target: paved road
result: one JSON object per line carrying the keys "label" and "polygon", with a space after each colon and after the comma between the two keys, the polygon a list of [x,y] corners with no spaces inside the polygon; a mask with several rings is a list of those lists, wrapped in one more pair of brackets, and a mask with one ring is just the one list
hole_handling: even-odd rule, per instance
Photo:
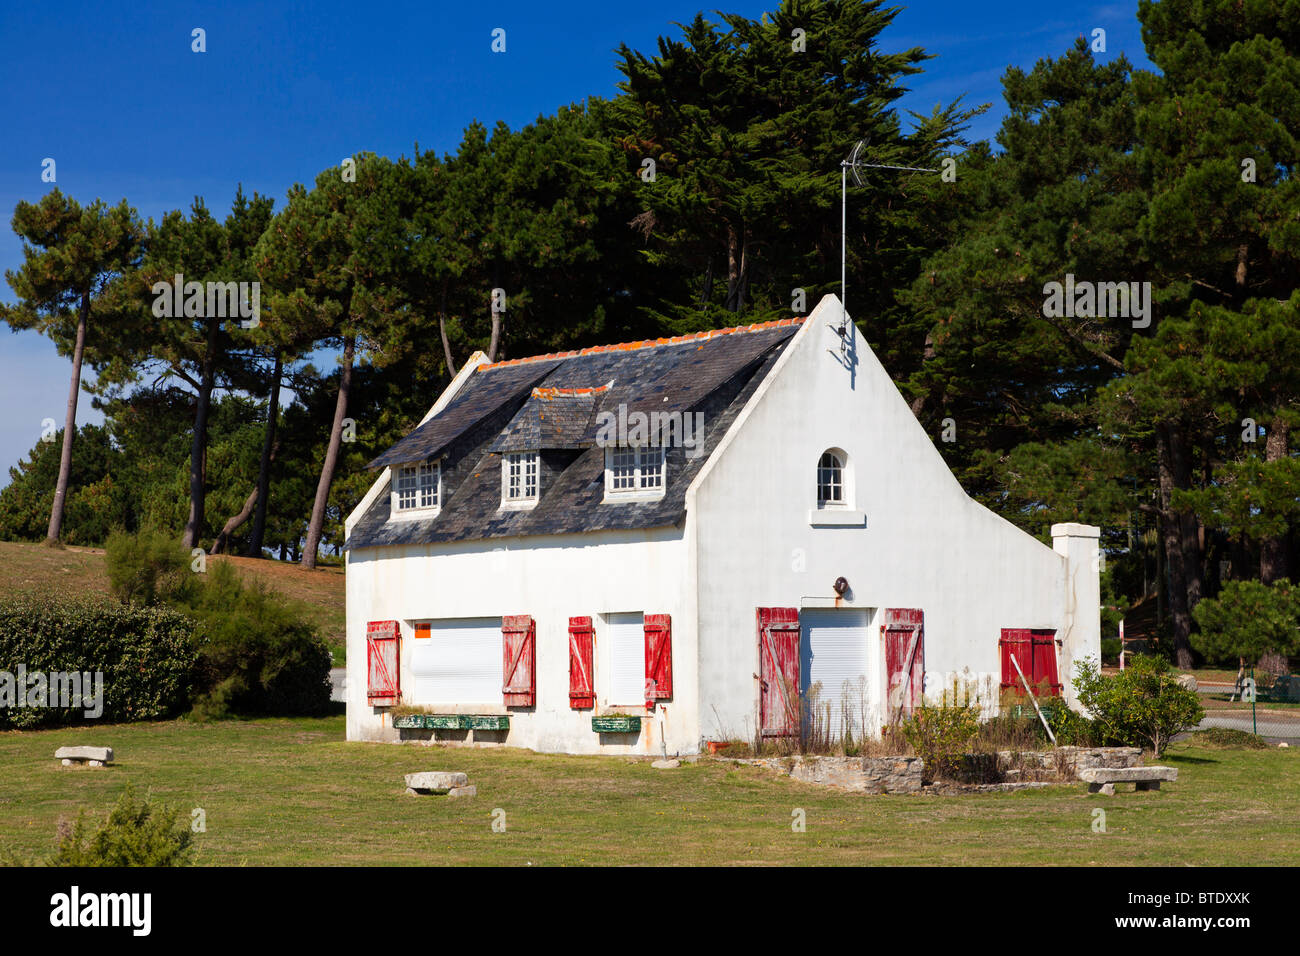
{"label": "paved road", "polygon": [[1279,716],[1275,713],[1257,716],[1257,732],[1248,711],[1230,715],[1221,713],[1205,717],[1197,729],[1217,727],[1241,730],[1247,732],[1256,732],[1268,739],[1294,741],[1300,740],[1300,717],[1294,718]]}

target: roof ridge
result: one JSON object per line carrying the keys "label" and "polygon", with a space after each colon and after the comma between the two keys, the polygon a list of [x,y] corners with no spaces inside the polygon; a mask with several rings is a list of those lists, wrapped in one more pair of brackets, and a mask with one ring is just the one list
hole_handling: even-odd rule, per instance
{"label": "roof ridge", "polygon": [[533,388],[531,395],[534,398],[549,399],[558,397],[593,396],[609,390],[610,384],[596,387],[546,387],[538,386]]}
{"label": "roof ridge", "polygon": [[628,351],[704,340],[724,335],[765,330],[778,327],[801,325],[807,317],[792,318],[685,334],[680,336],[607,345],[592,346],[579,350],[543,354],[479,365],[481,371],[541,361],[549,361],[614,351]]}

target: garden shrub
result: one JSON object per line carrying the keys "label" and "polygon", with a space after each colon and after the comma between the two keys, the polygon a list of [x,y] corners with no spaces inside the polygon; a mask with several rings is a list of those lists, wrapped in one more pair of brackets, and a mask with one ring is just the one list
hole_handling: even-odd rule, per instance
{"label": "garden shrub", "polygon": [[192,593],[186,610],[198,624],[198,660],[195,677],[195,711],[198,716],[215,717],[229,714],[264,715],[314,715],[326,712],[330,705],[330,656],[328,648],[297,609],[261,585],[244,585],[232,566],[223,562],[210,565],[203,587]]}
{"label": "garden shrub", "polygon": [[1267,749],[1269,745],[1264,738],[1256,734],[1240,730],[1228,728],[1215,727],[1197,731],[1192,735],[1196,744],[1204,746],[1239,749]]}
{"label": "garden shrub", "polygon": [[[53,672],[101,672],[103,676],[103,712],[98,718],[106,722],[170,717],[188,705],[195,655],[192,620],[172,610],[124,605],[107,598],[64,600],[13,598],[0,600],[0,669],[15,680],[0,674],[0,693],[26,691],[25,701],[40,702],[32,697],[39,687],[16,687],[20,664],[30,678],[39,672],[45,679]],[[20,728],[83,722],[89,703],[73,708],[50,707],[47,688],[46,706],[0,706],[0,728]],[[83,693],[90,697],[94,687],[84,687]]]}
{"label": "garden shrub", "polygon": [[1101,675],[1094,660],[1086,659],[1078,663],[1073,683],[1080,701],[1092,716],[1097,742],[1103,745],[1139,746],[1152,750],[1157,756],[1163,753],[1173,735],[1200,722],[1204,714],[1197,694],[1179,685],[1168,661],[1160,657],[1135,656],[1126,663],[1126,669],[1112,676]]}
{"label": "garden shrub", "polygon": [[[1098,745],[1098,731],[1091,719],[1071,709],[1061,697],[1048,697],[1040,701],[1040,708],[1056,740],[1057,745],[1086,747]],[[1035,728],[1040,741],[1049,742],[1041,721],[1035,720]]]}
{"label": "garden shrub", "polygon": [[161,531],[145,530],[134,534],[114,532],[108,539],[105,546],[106,565],[112,593],[122,602],[148,605],[186,599],[195,586],[190,553],[176,540]]}
{"label": "garden shrub", "polygon": [[910,717],[902,723],[902,734],[923,762],[923,778],[927,783],[941,777],[960,777],[968,750],[979,732],[979,708],[974,706],[965,707],[947,706],[923,706],[916,709]]}
{"label": "garden shrub", "polygon": [[193,864],[196,850],[188,819],[183,818],[181,809],[153,801],[148,795],[138,803],[129,787],[122,794],[104,822],[91,834],[82,814],[78,814],[75,825],[60,827],[57,849],[46,861],[47,865],[73,867],[173,867]]}
{"label": "garden shrub", "polygon": [[118,534],[111,539],[105,553],[113,589],[120,599],[139,603],[164,602],[195,621],[194,713],[202,718],[231,715],[315,715],[327,712],[330,705],[330,652],[297,605],[260,583],[244,584],[234,566],[224,561],[211,561],[203,574],[193,572],[189,553],[165,535],[154,531],[130,535]]}

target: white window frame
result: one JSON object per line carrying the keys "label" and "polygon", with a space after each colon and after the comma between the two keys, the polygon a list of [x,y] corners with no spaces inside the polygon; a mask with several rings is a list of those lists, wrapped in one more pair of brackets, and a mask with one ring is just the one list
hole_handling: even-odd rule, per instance
{"label": "white window frame", "polygon": [[[506,510],[523,510],[532,508],[538,503],[540,491],[540,456],[539,451],[502,452],[501,471],[501,509]],[[512,488],[512,472],[517,469],[517,488]],[[531,495],[527,492],[531,479]]]}
{"label": "white window frame", "polygon": [[[441,475],[441,460],[410,462],[394,465],[392,470],[391,514],[394,518],[418,517],[425,518],[437,515],[440,511],[443,494]],[[403,505],[403,497],[410,497],[410,504]]]}
{"label": "white window frame", "polygon": [[[605,500],[655,500],[664,497],[667,482],[666,451],[664,445],[652,446],[610,446],[605,448]],[[621,469],[630,472],[624,475],[615,474]]]}
{"label": "white window frame", "polygon": [[[817,509],[845,509],[850,507],[848,481],[848,471],[846,457],[840,452],[834,449],[827,449],[818,458],[816,478]],[[838,498],[822,498],[823,486],[838,490]],[[835,463],[833,467],[822,464],[829,455]],[[823,480],[824,473],[827,473],[827,479]]]}

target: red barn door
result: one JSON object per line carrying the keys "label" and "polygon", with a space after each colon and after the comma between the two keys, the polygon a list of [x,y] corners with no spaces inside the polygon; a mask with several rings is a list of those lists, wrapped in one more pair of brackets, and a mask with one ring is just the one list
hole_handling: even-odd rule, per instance
{"label": "red barn door", "polygon": [[799,669],[800,649],[799,611],[794,608],[757,608],[757,621],[760,663],[760,728],[762,737],[777,737],[798,736],[800,727]]}

